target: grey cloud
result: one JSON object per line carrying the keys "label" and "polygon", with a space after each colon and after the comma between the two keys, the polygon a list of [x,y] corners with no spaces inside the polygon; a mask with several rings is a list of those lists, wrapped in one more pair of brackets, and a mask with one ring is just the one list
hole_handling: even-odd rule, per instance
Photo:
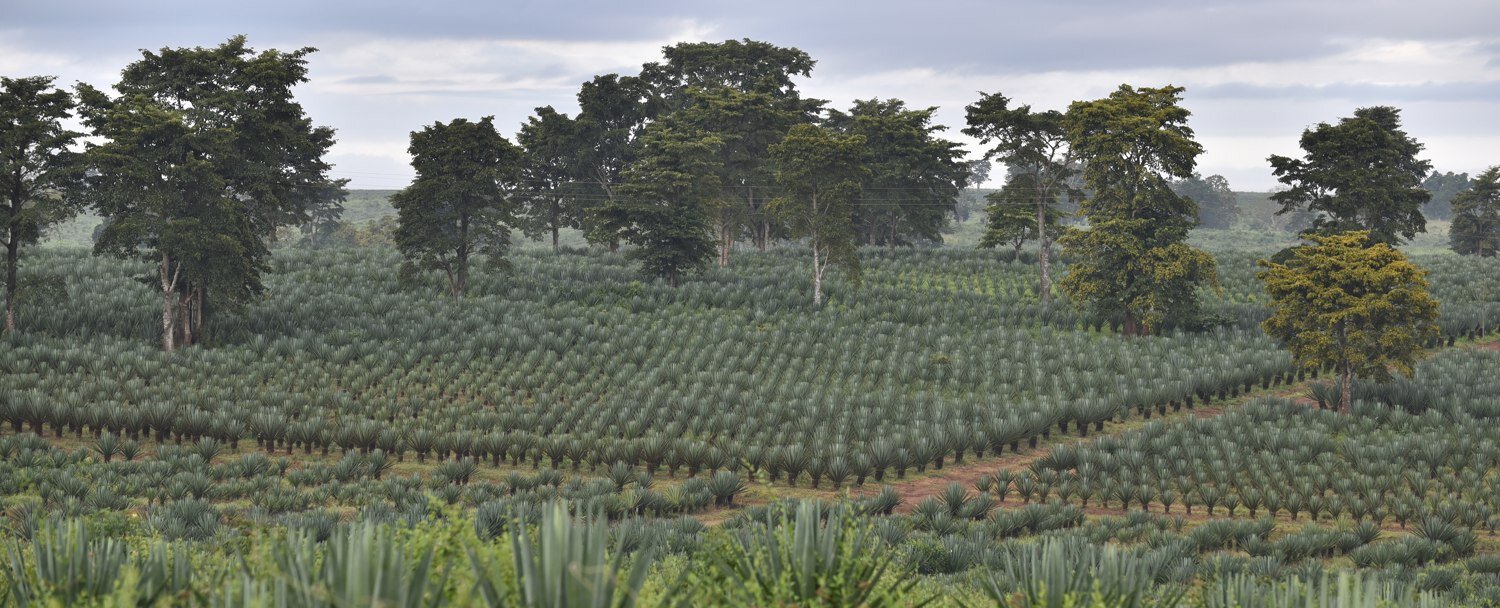
{"label": "grey cloud", "polygon": [[357,85],[368,84],[388,84],[400,82],[395,77],[382,74],[376,74],[374,75],[367,75],[347,77],[338,79],[337,82],[343,84],[353,84]]}
{"label": "grey cloud", "polygon": [[1345,82],[1314,86],[1306,85],[1280,85],[1274,86],[1245,83],[1236,83],[1195,87],[1187,93],[1193,96],[1204,99],[1295,100],[1356,100],[1368,105],[1391,102],[1434,101],[1441,102],[1486,101],[1500,99],[1500,81],[1476,81],[1469,82],[1435,83],[1391,85],[1368,83],[1351,83]]}

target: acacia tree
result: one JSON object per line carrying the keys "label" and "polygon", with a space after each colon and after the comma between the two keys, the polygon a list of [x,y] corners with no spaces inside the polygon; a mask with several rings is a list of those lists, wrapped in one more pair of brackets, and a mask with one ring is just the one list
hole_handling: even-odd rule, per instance
{"label": "acacia tree", "polygon": [[815,307],[821,307],[823,300],[823,278],[829,265],[839,266],[855,283],[859,280],[860,272],[853,218],[853,202],[859,198],[860,181],[870,173],[863,167],[866,139],[861,135],[839,135],[815,125],[798,125],[791,130],[783,141],[771,147],[770,151],[777,181],[784,192],[770,203],[769,210],[788,224],[794,238],[807,238],[812,254],[813,301]]}
{"label": "acacia tree", "polygon": [[503,267],[510,240],[510,226],[515,223],[515,206],[508,192],[520,169],[521,152],[495,130],[492,115],[474,123],[461,118],[445,123],[438,122],[412,134],[409,149],[416,177],[411,185],[390,197],[397,212],[396,245],[406,259],[402,269],[405,275],[424,268],[444,271],[452,298],[459,298],[467,294],[470,260],[474,255],[485,255],[492,266]]}
{"label": "acacia tree", "polygon": [[1268,334],[1287,344],[1298,363],[1312,370],[1332,366],[1339,375],[1340,411],[1349,412],[1353,377],[1389,381],[1392,369],[1411,376],[1413,363],[1423,357],[1425,344],[1437,336],[1438,302],[1428,294],[1425,273],[1391,245],[1372,240],[1366,230],[1324,236],[1304,235],[1308,245],[1292,249],[1292,257],[1286,265],[1262,260],[1260,276],[1271,299],[1272,316],[1261,325]]}
{"label": "acacia tree", "polygon": [[936,107],[911,110],[899,99],[856,100],[848,113],[831,111],[825,125],[836,132],[866,137],[865,164],[870,173],[862,182],[861,201],[856,207],[855,228],[859,242],[872,245],[908,245],[919,241],[940,242],[947,220],[955,210],[960,192],[970,178],[970,165],[961,160],[965,154],[958,144],[937,137],[947,127],[931,124]]}
{"label": "acacia tree", "polygon": [[671,287],[677,287],[682,275],[701,269],[715,250],[710,219],[721,188],[717,149],[722,142],[713,136],[668,122],[657,122],[642,133],[638,160],[626,169],[620,197],[605,204],[600,213],[610,225],[620,226],[620,236],[636,247],[626,252],[626,257],[640,262],[645,273],[667,279]]}
{"label": "acacia tree", "polygon": [[1473,181],[1470,188],[1454,196],[1452,203],[1454,215],[1450,230],[1450,246],[1456,253],[1489,257],[1495,256],[1500,249],[1500,164],[1478,175]]}
{"label": "acacia tree", "polygon": [[22,246],[35,243],[46,229],[77,214],[80,208],[70,192],[76,181],[76,155],[68,150],[79,134],[64,128],[62,121],[69,117],[74,106],[73,97],[66,91],[52,88],[53,77],[35,77],[15,79],[0,77],[0,192],[4,197],[3,215],[4,229],[0,234],[6,249],[5,290],[5,332],[16,331],[15,309],[19,288],[20,253]]}
{"label": "acacia tree", "polygon": [[1397,246],[1426,229],[1422,208],[1433,195],[1421,186],[1431,169],[1431,163],[1417,158],[1424,146],[1402,131],[1398,109],[1386,105],[1357,109],[1353,117],[1341,119],[1335,126],[1325,123],[1304,131],[1299,146],[1306,152],[1302,160],[1273,155],[1268,159],[1278,180],[1291,188],[1272,194],[1272,200],[1281,205],[1280,213],[1308,210],[1316,213],[1310,232],[1325,234],[1357,230],[1369,230],[1371,239]]}
{"label": "acacia tree", "polygon": [[86,85],[79,85],[80,114],[96,139],[85,152],[87,201],[105,218],[94,252],[155,263],[163,300],[163,346],[167,351],[201,340],[209,311],[239,309],[263,292],[261,277],[269,267],[267,243],[280,227],[338,214],[345,181],[330,179],[323,156],[333,143],[333,129],[314,126],[292,94],[292,87],[307,80],[307,58],[315,49],[253,51],[241,35],[215,48],[169,49],[149,53],[123,70],[115,98]]}
{"label": "acacia tree", "polygon": [[[1053,110],[1034,112],[1029,105],[1010,108],[1011,100],[1000,93],[983,94],[979,101],[966,108],[968,127],[962,132],[980,139],[982,144],[995,143],[995,147],[986,151],[984,158],[1001,160],[1011,168],[1006,181],[1012,188],[1013,200],[1020,200],[1025,192],[1035,217],[1034,232],[1039,240],[1039,295],[1043,302],[1050,301],[1052,288],[1050,264],[1051,233],[1047,227],[1055,224],[1056,206],[1061,198],[1075,199],[1081,193],[1068,182],[1077,171],[1075,147],[1069,137],[1064,113]],[[1005,223],[1005,218],[991,216],[991,223]]]}
{"label": "acacia tree", "polygon": [[1138,88],[1124,85],[1105,99],[1072,103],[1065,121],[1070,144],[1085,167],[1083,175],[1092,195],[1081,204],[1090,229],[1069,232],[1061,241],[1075,260],[1060,286],[1077,305],[1091,307],[1098,315],[1123,319],[1124,335],[1150,334],[1168,319],[1189,319],[1197,315],[1197,289],[1204,284],[1217,284],[1216,264],[1211,256],[1186,244],[1187,233],[1197,222],[1195,202],[1172,192],[1169,179],[1189,177],[1202,150],[1186,123],[1190,113],[1179,105],[1182,87]]}

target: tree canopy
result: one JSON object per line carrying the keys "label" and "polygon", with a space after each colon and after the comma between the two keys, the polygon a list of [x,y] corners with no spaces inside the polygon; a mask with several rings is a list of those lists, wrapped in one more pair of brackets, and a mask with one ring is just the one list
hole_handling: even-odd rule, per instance
{"label": "tree canopy", "polygon": [[670,117],[685,126],[711,135],[722,143],[718,146],[722,205],[716,207],[715,227],[719,266],[727,266],[733,242],[746,235],[763,251],[776,236],[776,227],[763,209],[772,196],[767,147],[781,140],[793,125],[813,122],[825,102],[803,98],[793,79],[808,76],[816,62],[803,50],[746,39],[717,42],[680,43],[663,48],[664,62],[646,63],[640,77],[651,85],[657,101],[658,118]]}
{"label": "tree canopy", "polygon": [[1153,332],[1169,320],[1184,321],[1198,316],[1197,288],[1205,284],[1217,284],[1217,269],[1213,257],[1184,243],[1189,229],[1197,223],[1195,202],[1172,192],[1170,179],[1190,177],[1201,149],[1187,123],[1190,113],[1179,105],[1181,87],[1139,88],[1124,85],[1105,99],[1073,103],[1065,119],[1069,142],[1085,167],[1083,175],[1092,193],[1081,205],[1090,228],[1071,232],[1061,240],[1075,260],[1060,285],[1077,305],[1088,307],[1104,317],[1121,319],[1126,336]]}
{"label": "tree canopy", "polygon": [[1268,159],[1279,181],[1290,188],[1273,194],[1271,198],[1281,206],[1280,213],[1308,210],[1316,213],[1310,231],[1321,234],[1365,230],[1378,242],[1398,245],[1427,229],[1422,209],[1433,195],[1421,186],[1432,165],[1418,157],[1424,147],[1401,128],[1400,111],[1388,105],[1356,109],[1353,117],[1343,118],[1336,124],[1323,123],[1304,132],[1299,143],[1305,157],[1297,159],[1274,155]]}
{"label": "tree canopy", "polygon": [[1471,187],[1470,174],[1433,171],[1421,184],[1422,188],[1431,193],[1431,197],[1427,204],[1423,206],[1422,212],[1426,218],[1440,220],[1452,219],[1454,212],[1452,208],[1453,199],[1460,193]]}
{"label": "tree canopy", "polygon": [[1474,179],[1470,188],[1456,195],[1452,200],[1453,220],[1449,230],[1451,249],[1461,254],[1494,257],[1500,249],[1500,164],[1480,174]]}
{"label": "tree canopy", "polygon": [[85,157],[88,167],[87,199],[104,218],[95,252],[151,261],[159,266],[154,280],[162,288],[164,347],[169,350],[201,339],[206,314],[213,309],[235,310],[260,294],[270,252],[266,245],[278,228],[338,214],[345,181],[328,178],[324,155],[334,142],[332,129],[314,126],[292,94],[292,87],[307,80],[306,57],[316,49],[253,51],[241,35],[217,47],[148,51],[123,70],[115,98],[87,85],[80,85],[81,115],[98,142],[90,143]]}
{"label": "tree canopy", "polygon": [[539,107],[517,133],[516,139],[523,152],[518,183],[521,212],[521,228],[528,237],[536,238],[544,234],[549,235],[554,252],[558,249],[561,228],[582,228],[587,211],[582,202],[587,190],[574,180],[582,175],[579,169],[579,123],[549,106]]}
{"label": "tree canopy", "polygon": [[931,123],[937,108],[910,109],[899,99],[856,100],[849,112],[830,111],[825,126],[837,132],[865,137],[863,164],[870,172],[862,181],[860,202],[855,209],[855,229],[859,243],[874,245],[908,245],[921,242],[942,242],[941,233],[954,210],[960,191],[969,180],[969,165],[963,161],[964,152],[958,144],[938,137],[945,127]]}
{"label": "tree canopy", "polygon": [[475,254],[485,255],[493,267],[504,267],[511,227],[516,223],[516,206],[510,192],[521,170],[521,152],[494,129],[492,116],[474,122],[460,118],[447,123],[437,122],[411,134],[409,150],[416,176],[412,184],[391,197],[397,213],[396,245],[406,259],[403,273],[426,269],[441,270],[446,275],[451,296],[457,298],[467,293],[470,261]]}
{"label": "tree canopy", "polygon": [[75,100],[67,91],[53,88],[53,77],[41,76],[15,79],[0,77],[0,196],[4,197],[0,217],[5,222],[0,237],[6,247],[5,293],[5,331],[16,331],[16,302],[20,289],[19,270],[21,247],[36,243],[47,228],[72,217],[79,212],[78,200],[74,196],[79,173],[76,155],[70,150],[80,134],[66,128],[62,122],[72,115]]}
{"label": "tree canopy", "polygon": [[1179,195],[1190,199],[1197,203],[1199,226],[1214,229],[1229,229],[1233,226],[1239,214],[1236,196],[1231,189],[1227,179],[1220,175],[1204,177],[1196,173],[1188,178],[1172,182],[1172,190]]}
{"label": "tree canopy", "polygon": [[1292,258],[1285,264],[1263,261],[1260,276],[1271,299],[1272,316],[1262,324],[1266,332],[1287,345],[1297,363],[1312,370],[1332,366],[1340,376],[1340,410],[1349,412],[1351,381],[1356,377],[1387,381],[1392,370],[1410,376],[1413,364],[1424,355],[1424,345],[1437,336],[1438,302],[1429,295],[1425,272],[1407,260],[1403,254],[1386,243],[1373,241],[1365,230],[1338,234],[1305,236],[1308,245],[1292,249]]}
{"label": "tree canopy", "polygon": [[714,252],[711,219],[722,186],[717,152],[722,143],[716,136],[668,122],[652,123],[642,134],[639,159],[626,170],[619,198],[608,203],[599,211],[611,225],[619,226],[621,237],[636,247],[626,253],[627,257],[640,262],[645,273],[666,279],[675,288],[682,276],[702,268]]}

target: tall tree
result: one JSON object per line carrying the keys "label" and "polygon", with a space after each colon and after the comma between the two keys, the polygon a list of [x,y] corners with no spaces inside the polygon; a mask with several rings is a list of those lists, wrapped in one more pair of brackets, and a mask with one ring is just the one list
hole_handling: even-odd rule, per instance
{"label": "tall tree", "polygon": [[621,237],[636,247],[626,252],[627,257],[640,262],[645,273],[667,279],[672,287],[677,287],[682,276],[702,268],[714,252],[711,219],[721,188],[717,149],[722,143],[713,136],[667,122],[655,122],[642,133],[638,160],[626,169],[620,197],[606,204],[600,211],[609,223],[621,227]]}
{"label": "tall tree", "polygon": [[553,252],[558,251],[560,229],[580,227],[583,217],[580,201],[585,192],[574,180],[579,173],[577,166],[579,128],[576,121],[546,105],[540,108],[517,133],[517,143],[524,152],[520,170],[519,189],[522,193],[522,229],[531,239],[549,233]]}
{"label": "tall tree", "polygon": [[857,283],[860,277],[853,204],[859,198],[861,180],[870,175],[864,165],[866,138],[862,135],[840,135],[815,125],[798,125],[792,129],[783,141],[770,148],[777,181],[784,192],[770,203],[770,211],[789,225],[794,238],[807,238],[812,255],[813,302],[815,307],[821,307],[823,300],[823,278],[829,266],[838,266]]}
{"label": "tall tree", "polygon": [[1491,257],[1500,252],[1500,164],[1478,175],[1473,181],[1471,187],[1453,198],[1452,205],[1454,216],[1449,230],[1451,249],[1461,254]]}
{"label": "tall tree", "polygon": [[1186,121],[1191,114],[1179,105],[1182,87],[1138,88],[1124,85],[1105,99],[1072,103],[1065,120],[1069,142],[1084,166],[1084,176],[1092,195],[1081,204],[1090,229],[1071,232],[1061,240],[1076,261],[1059,285],[1079,306],[1088,306],[1102,316],[1122,318],[1125,335],[1149,334],[1169,319],[1188,319],[1196,316],[1198,286],[1218,283],[1214,258],[1184,243],[1189,229],[1197,223],[1195,202],[1172,192],[1170,179],[1190,177],[1201,149]]}
{"label": "tall tree", "polygon": [[794,47],[783,47],[748,39],[717,42],[682,43],[663,48],[664,61],[643,65],[642,78],[651,83],[660,103],[657,109],[663,114],[672,114],[695,129],[704,131],[723,141],[719,149],[724,204],[717,219],[719,265],[728,265],[730,249],[738,236],[746,233],[759,249],[766,250],[776,230],[764,208],[774,194],[766,186],[772,181],[768,161],[768,147],[781,140],[793,125],[811,123],[825,102],[802,97],[796,86],[794,77],[809,75],[816,62],[806,53]]}
{"label": "tall tree", "polygon": [[598,210],[619,203],[618,188],[623,181],[623,172],[635,159],[639,148],[637,139],[656,110],[649,83],[637,77],[610,74],[596,77],[582,85],[577,96],[580,107],[575,126],[578,143],[573,177],[589,186],[581,196],[600,203],[589,207],[581,220],[589,242],[606,244],[612,252],[617,251],[623,226],[611,222],[618,214],[599,214]]}
{"label": "tall tree", "polygon": [[1324,236],[1306,235],[1309,245],[1291,249],[1292,258],[1285,265],[1262,260],[1263,271],[1259,273],[1271,298],[1272,316],[1262,324],[1267,333],[1288,345],[1297,363],[1311,369],[1332,366],[1339,374],[1340,411],[1349,412],[1352,379],[1357,377],[1388,381],[1392,369],[1409,376],[1414,362],[1424,354],[1424,344],[1437,336],[1438,302],[1429,295],[1424,272],[1387,243],[1373,242],[1365,230]]}
{"label": "tall tree", "polygon": [[262,292],[261,277],[268,267],[268,242],[280,228],[338,214],[345,181],[331,179],[323,157],[334,142],[332,129],[314,126],[291,90],[307,80],[307,58],[315,49],[253,51],[241,35],[213,48],[170,49],[148,52],[123,70],[115,98],[86,85],[79,85],[82,118],[99,140],[84,153],[89,165],[87,196],[105,218],[95,252],[157,262],[156,280],[163,290],[163,346],[169,350],[201,340],[206,316],[212,310],[235,310]]}
{"label": "tall tree", "polygon": [[1172,182],[1172,190],[1179,195],[1191,199],[1197,204],[1200,227],[1215,229],[1229,229],[1233,226],[1238,216],[1237,197],[1230,187],[1227,179],[1220,175],[1212,175],[1205,178],[1195,173],[1191,177]]}
{"label": "tall tree", "polygon": [[1047,227],[1054,223],[1055,207],[1061,199],[1075,199],[1079,193],[1068,181],[1077,171],[1076,158],[1063,113],[1053,110],[1033,112],[1029,104],[1011,108],[1012,100],[999,93],[983,94],[980,100],[966,108],[968,126],[963,132],[978,139],[985,145],[994,143],[994,147],[986,151],[984,159],[998,159],[1012,168],[1006,180],[1017,180],[1012,192],[1031,191],[1029,199],[1035,219],[1035,233],[1039,238],[1039,295],[1043,302],[1050,301],[1052,289],[1050,262],[1050,235]]}
{"label": "tall tree", "polygon": [[1423,206],[1422,212],[1425,217],[1432,219],[1442,220],[1453,219],[1452,201],[1461,192],[1471,187],[1470,176],[1466,173],[1440,172],[1434,171],[1422,181],[1422,188],[1431,193],[1431,198],[1427,204]]}
{"label": "tall tree", "polygon": [[485,255],[492,266],[503,267],[510,242],[510,227],[516,223],[516,207],[509,193],[520,171],[521,152],[495,130],[492,115],[475,122],[460,118],[447,123],[438,122],[412,134],[409,149],[416,174],[413,183],[390,198],[397,212],[396,245],[406,259],[403,273],[426,269],[442,270],[448,280],[450,296],[458,298],[467,294],[470,260],[474,255]]}
{"label": "tall tree", "polygon": [[1271,195],[1281,206],[1280,214],[1306,209],[1317,213],[1310,231],[1321,235],[1366,229],[1377,242],[1398,245],[1426,230],[1426,222],[1421,210],[1432,195],[1421,186],[1431,168],[1430,162],[1417,158],[1424,146],[1402,131],[1399,110],[1388,105],[1356,109],[1353,117],[1343,118],[1336,124],[1321,123],[1315,128],[1304,131],[1299,146],[1306,152],[1301,160],[1274,155],[1268,159],[1278,180],[1291,188]]}
{"label": "tall tree", "polygon": [[936,107],[910,111],[900,99],[855,101],[849,113],[831,111],[825,124],[836,132],[865,136],[865,165],[871,173],[862,183],[862,196],[856,208],[855,228],[860,242],[873,245],[905,245],[917,242],[940,242],[942,230],[955,210],[959,194],[970,179],[970,165],[962,160],[965,153],[958,144],[937,136],[947,127],[931,124]]}
{"label": "tall tree", "polygon": [[16,303],[19,287],[20,248],[38,241],[45,229],[76,215],[79,208],[70,191],[75,187],[78,175],[76,155],[69,150],[80,134],[64,128],[63,121],[70,117],[74,104],[72,96],[66,91],[53,88],[53,77],[8,78],[0,77],[0,190],[5,198],[3,212],[4,230],[1,234],[6,250],[5,289],[5,331],[16,331]]}

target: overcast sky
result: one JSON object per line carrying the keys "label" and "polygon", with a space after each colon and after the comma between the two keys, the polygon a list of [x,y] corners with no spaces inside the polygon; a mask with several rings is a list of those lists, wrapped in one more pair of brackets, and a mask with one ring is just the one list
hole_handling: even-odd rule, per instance
{"label": "overcast sky", "polygon": [[13,77],[46,74],[106,87],[143,48],[217,45],[234,34],[245,33],[254,48],[319,48],[310,59],[312,81],[296,91],[316,123],[337,128],[339,142],[331,153],[336,176],[350,178],[354,188],[400,188],[411,178],[405,151],[409,132],[433,121],[494,115],[504,131],[513,132],[537,106],[550,105],[572,114],[578,84],[598,73],[636,73],[641,63],[659,59],[661,47],[678,42],[750,38],[803,49],[819,62],[811,77],[799,83],[805,93],[843,108],[856,99],[900,97],[913,107],[939,106],[938,119],[977,156],[982,150],[962,135],[963,107],[984,92],[999,92],[1034,107],[1063,109],[1071,100],[1103,97],[1120,84],[1185,86],[1191,124],[1207,152],[1199,159],[1202,174],[1224,174],[1236,190],[1264,190],[1276,185],[1264,158],[1271,154],[1296,155],[1301,130],[1372,105],[1400,106],[1407,131],[1423,143],[1436,169],[1474,173],[1500,161],[1500,0],[1298,1],[1215,0],[966,2],[866,0],[862,2],[769,1],[737,2],[391,2],[387,1],[125,2],[117,0],[0,0],[0,74]]}

